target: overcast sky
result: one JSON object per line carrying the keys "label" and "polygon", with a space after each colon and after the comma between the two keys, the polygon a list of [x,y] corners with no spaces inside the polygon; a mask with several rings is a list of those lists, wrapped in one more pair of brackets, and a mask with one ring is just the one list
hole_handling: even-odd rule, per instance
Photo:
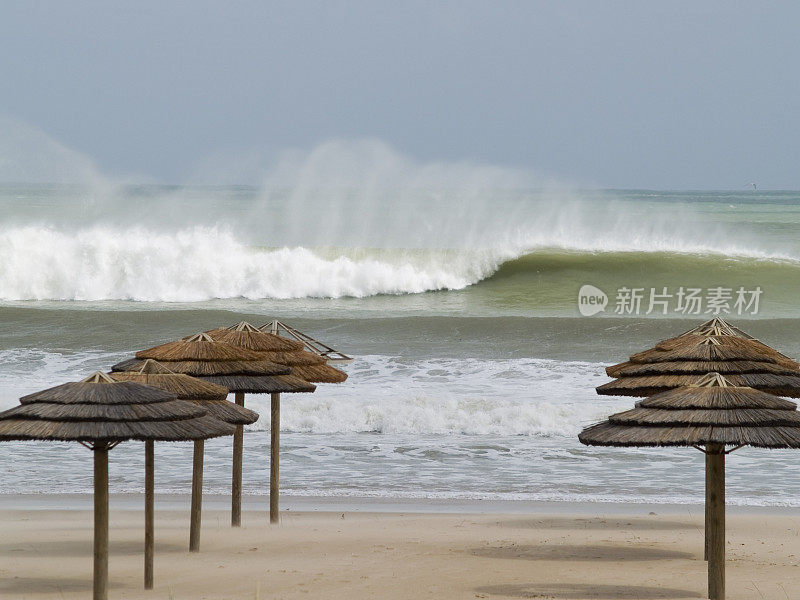
{"label": "overcast sky", "polygon": [[0,113],[32,126],[95,161],[103,172],[185,183],[204,163],[295,147],[308,148],[328,139],[375,137],[417,160],[467,160],[532,169],[581,185],[626,188],[739,188],[753,180],[763,188],[800,188],[800,4],[741,2],[460,1],[188,2],[45,2],[4,0],[0,6]]}

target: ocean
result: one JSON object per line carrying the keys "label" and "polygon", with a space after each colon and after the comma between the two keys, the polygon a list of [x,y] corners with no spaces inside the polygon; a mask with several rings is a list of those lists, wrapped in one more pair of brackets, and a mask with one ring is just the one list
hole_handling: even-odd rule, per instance
{"label": "ocean", "polygon": [[[699,503],[703,497],[703,455],[691,449],[607,449],[583,447],[576,438],[582,427],[632,406],[633,399],[597,396],[593,388],[607,381],[603,368],[718,314],[789,355],[800,356],[797,298],[800,291],[800,192],[682,192],[508,188],[492,184],[431,188],[420,184],[296,185],[286,187],[114,185],[0,185],[0,409],[13,407],[21,395],[85,376],[157,343],[246,319],[257,326],[278,318],[354,357],[343,385],[319,385],[315,394],[285,395],[282,404],[282,493],[295,496]],[[78,444],[0,443],[0,493],[79,493],[91,490],[91,464]],[[728,498],[732,504],[797,506],[800,460],[793,452],[743,449],[730,456]],[[268,493],[268,398],[248,395],[246,405],[266,415],[245,434],[245,494]],[[191,444],[156,444],[157,493],[190,493]],[[131,441],[111,452],[111,492],[142,491],[143,446]],[[223,494],[230,488],[230,438],[206,443],[206,491]],[[587,317],[582,314],[578,291],[590,285],[601,311]]]}

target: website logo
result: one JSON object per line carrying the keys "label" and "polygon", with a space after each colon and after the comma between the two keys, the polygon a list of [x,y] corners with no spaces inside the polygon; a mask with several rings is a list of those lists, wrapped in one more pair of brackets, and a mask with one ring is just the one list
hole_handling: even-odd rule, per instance
{"label": "website logo", "polygon": [[603,311],[608,303],[608,296],[601,290],[593,285],[585,284],[580,289],[578,293],[578,308],[581,315],[586,316],[591,316]]}

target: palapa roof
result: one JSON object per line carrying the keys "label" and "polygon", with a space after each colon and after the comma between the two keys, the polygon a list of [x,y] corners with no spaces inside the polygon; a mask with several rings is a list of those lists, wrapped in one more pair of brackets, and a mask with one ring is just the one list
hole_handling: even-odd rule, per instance
{"label": "palapa roof", "polygon": [[219,376],[203,376],[204,380],[228,387],[231,391],[260,394],[269,393],[306,393],[315,391],[316,386],[306,380],[294,375],[280,375],[274,376],[262,375],[258,376],[246,375],[221,375]]}
{"label": "palapa roof", "polygon": [[175,394],[164,390],[130,381],[118,382],[100,371],[81,381],[67,383],[22,397],[21,405],[0,413],[0,440],[45,440],[116,443],[127,440],[175,441],[200,439],[233,434],[236,428],[207,414],[206,410],[196,404],[177,399]]}
{"label": "palapa roof", "polygon": [[292,367],[299,366],[305,366],[325,364],[326,360],[319,355],[302,350],[285,352],[260,352],[264,359],[283,365]]}
{"label": "palapa roof", "polygon": [[[258,375],[285,375],[291,372],[290,367],[264,360],[260,361],[158,361],[174,373],[181,373],[195,377],[228,375],[235,374]],[[141,368],[145,361],[134,358],[122,361],[111,367],[112,372],[127,371],[135,371]]]}
{"label": "palapa roof", "polygon": [[159,388],[174,393],[180,400],[224,400],[230,391],[226,388],[182,373],[176,373],[164,365],[152,359],[144,359],[135,370],[109,373],[110,377],[116,381],[131,381]]}
{"label": "palapa roof", "polygon": [[227,401],[228,388],[181,373],[175,373],[162,364],[151,359],[146,359],[136,371],[113,372],[109,374],[115,381],[132,381],[159,388],[174,393],[178,399],[192,401],[202,406],[208,414],[227,423],[236,424],[251,424],[259,419],[258,413]]}
{"label": "palapa roof", "polygon": [[[281,337],[275,334],[261,331],[246,322],[242,322],[233,328],[211,330],[208,334],[214,339],[236,345],[240,343],[245,344],[248,349],[259,350],[259,355],[264,359],[279,364],[291,367],[291,375],[310,383],[340,383],[347,379],[346,373],[327,364],[325,357],[315,353],[306,351],[302,342]],[[281,340],[295,345],[290,350],[275,351],[267,350],[268,345],[274,344],[274,339]]]}
{"label": "palapa roof", "polygon": [[[245,322],[241,322],[238,326],[246,326],[248,329],[233,330],[229,328],[217,329],[206,332],[212,339],[236,346],[240,345],[247,349],[257,351],[260,359],[291,367],[299,366],[325,364],[325,358],[317,354],[304,350],[301,343],[268,333],[262,332]],[[276,345],[275,339],[278,344],[293,344],[278,350],[269,348]]]}
{"label": "palapa roof", "polygon": [[313,383],[340,383],[345,381],[349,375],[343,371],[326,364],[313,365],[292,367],[292,374],[306,381]]}
{"label": "palapa roof", "polygon": [[[175,373],[182,373],[227,388],[232,392],[258,393],[313,392],[316,387],[295,376],[290,375],[291,367],[280,365],[267,361],[234,361],[230,362],[196,361],[184,361],[174,362],[164,361],[160,363]],[[141,367],[143,362],[134,358],[112,365],[112,372],[135,370]]]}
{"label": "palapa roof", "polygon": [[800,398],[800,365],[795,361],[728,324],[723,319],[716,318],[679,336],[658,343],[654,348],[632,355],[629,361],[608,367],[607,375],[618,378],[597,388],[597,392],[602,395],[646,396],[679,386],[696,384],[703,375],[710,372],[724,373],[732,385],[752,387],[776,394]]}
{"label": "palapa roof", "polygon": [[248,425],[256,422],[259,418],[259,413],[241,406],[227,400],[194,400],[194,402],[200,405],[210,415],[221,421],[234,425]]}
{"label": "palapa roof", "polygon": [[301,342],[261,331],[249,323],[242,321],[233,326],[211,330],[206,333],[216,340],[252,350],[262,352],[282,352],[298,350],[302,350],[304,346]]}
{"label": "palapa roof", "polygon": [[206,333],[198,333],[179,340],[173,341],[145,350],[140,351],[136,353],[136,359],[153,359],[161,361],[252,361],[262,359],[258,353],[248,349],[215,340]]}
{"label": "palapa roof", "polygon": [[800,448],[800,414],[795,403],[753,388],[732,385],[728,378],[717,373],[704,375],[697,384],[677,388],[659,393],[637,403],[634,409],[613,415],[607,421],[585,428],[579,436],[581,442],[588,445],[613,446],[700,446],[712,443],[734,446],[747,445],[768,448]]}

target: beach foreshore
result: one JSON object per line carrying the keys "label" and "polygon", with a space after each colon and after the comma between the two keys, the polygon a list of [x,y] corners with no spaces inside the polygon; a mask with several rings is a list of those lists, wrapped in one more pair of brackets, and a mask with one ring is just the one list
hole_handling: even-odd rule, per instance
{"label": "beach foreshore", "polygon": [[[268,525],[265,497],[247,497],[241,530],[231,528],[226,496],[206,497],[200,554],[188,553],[188,497],[164,496],[157,497],[155,576],[155,590],[143,590],[143,517],[141,495],[112,495],[110,539],[110,598],[246,600],[272,598],[394,599],[535,598],[703,598],[706,586],[706,564],[703,560],[702,507],[670,505],[328,498],[285,497],[280,526]],[[90,495],[1,495],[0,504],[0,599],[85,599],[91,591],[92,516]],[[800,508],[730,507],[728,523],[728,599],[797,599],[800,586]]]}

